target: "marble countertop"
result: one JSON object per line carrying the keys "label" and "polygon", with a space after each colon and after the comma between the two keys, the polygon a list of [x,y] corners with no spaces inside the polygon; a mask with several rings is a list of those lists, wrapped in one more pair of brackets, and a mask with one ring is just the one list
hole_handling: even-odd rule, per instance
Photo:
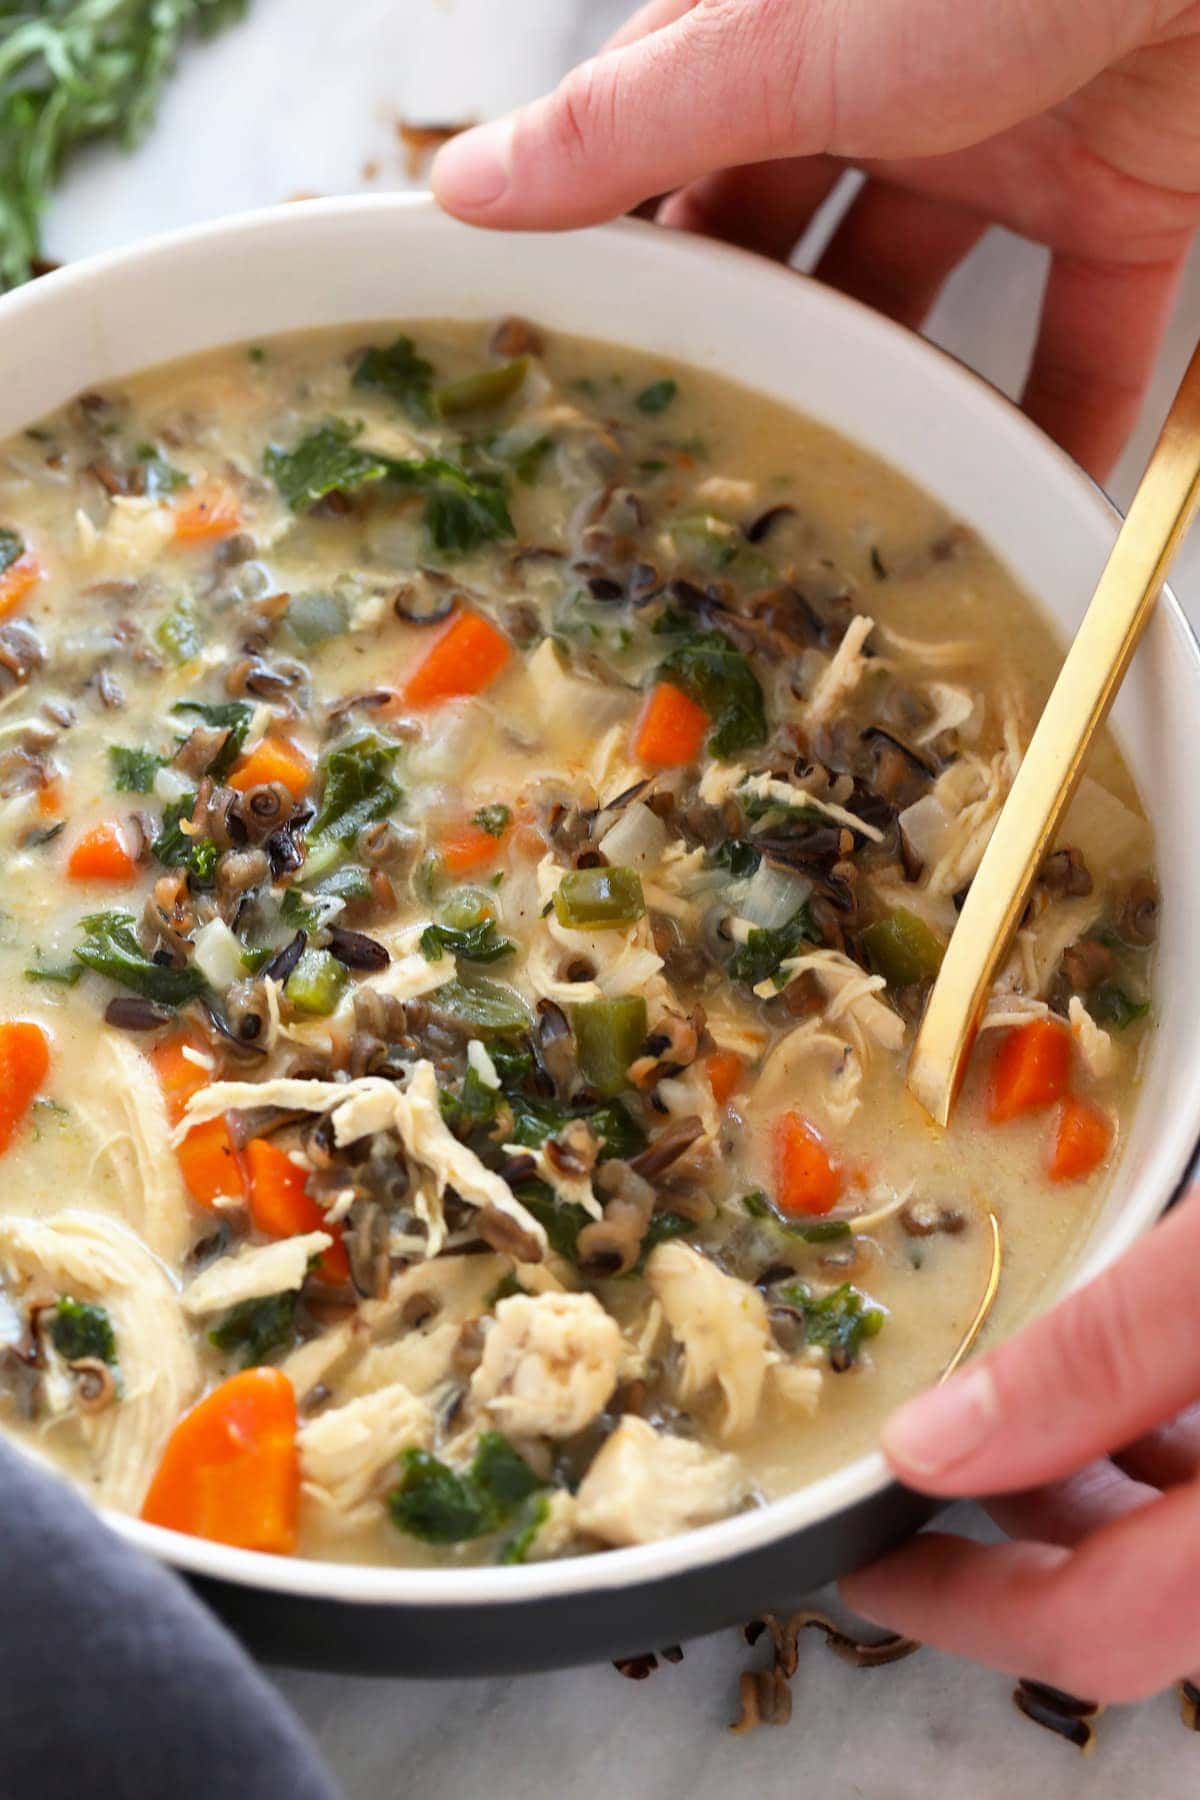
{"label": "marble countertop", "polygon": [[[862,1800],[1009,1800],[1038,1787],[1062,1799],[1119,1800],[1134,1792],[1154,1800],[1195,1783],[1200,1744],[1182,1727],[1173,1695],[1102,1715],[1095,1753],[1087,1759],[1017,1716],[1010,1703],[1011,1681],[928,1651],[880,1670],[855,1671],[828,1654],[814,1633],[802,1647],[791,1727],[731,1738],[738,1672],[755,1658],[734,1631],[686,1647],[686,1659],[635,1685],[606,1666],[541,1676],[440,1685],[280,1672],[277,1683],[305,1720],[350,1800],[475,1800],[558,1794],[569,1781],[573,1799],[713,1800],[733,1789]],[[346,0],[252,0],[247,22],[186,57],[151,138],[132,158],[101,149],[76,162],[47,222],[50,254],[69,260],[164,228],[294,196],[409,185],[395,122],[480,118],[543,90],[574,60],[595,48],[631,7],[631,0]],[[953,278],[930,324],[930,335],[1010,392],[1019,382],[1033,333],[1042,263],[1040,254],[997,231]],[[1194,261],[1140,429],[1112,485],[1125,501],[1194,340],[1200,309],[1200,255]],[[1175,586],[1195,623],[1200,619],[1200,532],[1182,561]]]}

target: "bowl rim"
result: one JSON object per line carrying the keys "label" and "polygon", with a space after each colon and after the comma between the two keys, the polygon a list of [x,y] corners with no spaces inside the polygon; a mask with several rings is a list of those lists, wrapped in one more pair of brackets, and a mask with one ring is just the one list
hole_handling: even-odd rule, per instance
{"label": "bowl rim", "polygon": [[[896,1480],[876,1448],[796,1491],[757,1508],[658,1542],[516,1567],[420,1568],[281,1557],[194,1538],[101,1508],[104,1521],[124,1540],[193,1576],[291,1596],[365,1606],[454,1608],[507,1605],[608,1591],[678,1576],[775,1545],[883,1493]],[[1051,451],[1065,481],[1084,491],[1094,514],[1109,530],[1122,515],[1098,483],[1024,415],[1002,391],[955,356],[864,305],[782,265],[727,244],[667,231],[645,221],[627,218],[589,229],[586,235],[639,236],[656,243],[656,254],[678,258],[684,275],[715,259],[740,268],[746,280],[766,285],[805,283],[810,304],[838,313],[852,312],[885,346],[939,364],[952,381],[975,389],[983,407],[1002,408],[1039,458]],[[403,222],[434,216],[451,229],[466,229],[445,217],[427,192],[322,197],[239,212],[120,245],[52,272],[0,299],[0,332],[11,319],[39,309],[49,297],[83,291],[106,273],[197,246],[221,247],[245,233],[259,235],[362,212]],[[1187,1173],[1200,1133],[1200,1060],[1189,1077],[1185,1119],[1159,1185],[1130,1197],[1091,1248],[1046,1297],[1044,1305],[1058,1301],[1109,1265],[1163,1210]],[[1171,588],[1164,586],[1158,609],[1168,617],[1174,653],[1184,657],[1200,690],[1200,643]]]}

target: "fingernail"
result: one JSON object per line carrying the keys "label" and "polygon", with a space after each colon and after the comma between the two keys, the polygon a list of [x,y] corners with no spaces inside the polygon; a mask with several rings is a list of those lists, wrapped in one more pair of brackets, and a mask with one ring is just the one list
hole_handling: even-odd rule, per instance
{"label": "fingernail", "polygon": [[512,131],[512,119],[504,119],[475,128],[452,139],[440,151],[431,170],[432,185],[438,200],[452,210],[476,211],[490,206],[502,197],[509,184]]}
{"label": "fingernail", "polygon": [[987,1368],[979,1366],[943,1386],[930,1391],[901,1407],[888,1421],[882,1433],[883,1448],[893,1462],[917,1475],[937,1475],[975,1454],[991,1434],[998,1417],[997,1396],[993,1380]]}

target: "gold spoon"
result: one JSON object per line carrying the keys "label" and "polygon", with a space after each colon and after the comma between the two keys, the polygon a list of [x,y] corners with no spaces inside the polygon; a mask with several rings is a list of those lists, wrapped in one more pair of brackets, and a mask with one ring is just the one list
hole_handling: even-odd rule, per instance
{"label": "gold spoon", "polygon": [[1200,347],[1196,349],[1100,581],[1033,735],[956,924],[914,1044],[907,1075],[907,1087],[937,1123],[947,1125],[995,972],[1008,948],[1060,820],[1075,790],[1090,743],[1103,723],[1172,562],[1200,501]]}

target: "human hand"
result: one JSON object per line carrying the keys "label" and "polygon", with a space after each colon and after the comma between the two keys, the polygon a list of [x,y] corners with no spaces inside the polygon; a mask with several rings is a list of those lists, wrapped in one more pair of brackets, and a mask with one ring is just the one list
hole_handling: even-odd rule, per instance
{"label": "human hand", "polygon": [[912,327],[920,324],[946,279],[991,223],[1050,247],[1052,260],[1024,402],[1028,413],[1097,476],[1106,474],[1133,426],[1200,212],[1200,3],[1192,0],[989,0],[650,0],[601,55],[575,69],[550,97],[452,140],[433,165],[434,194],[448,210],[475,224],[508,228],[555,228],[599,222],[670,190],[659,219],[785,259],[847,166],[869,176],[817,268],[818,276]]}
{"label": "human hand", "polygon": [[1200,1668],[1200,1322],[1196,1300],[1196,1271],[1200,1258],[1200,1189],[1185,1204],[1092,1284],[948,1382],[902,1407],[884,1427],[883,1448],[896,1473],[909,1485],[931,1494],[990,1496],[988,1510],[1016,1541],[989,1547],[936,1531],[922,1536],[840,1584],[846,1603],[871,1620],[932,1644],[1102,1702],[1134,1701]]}

